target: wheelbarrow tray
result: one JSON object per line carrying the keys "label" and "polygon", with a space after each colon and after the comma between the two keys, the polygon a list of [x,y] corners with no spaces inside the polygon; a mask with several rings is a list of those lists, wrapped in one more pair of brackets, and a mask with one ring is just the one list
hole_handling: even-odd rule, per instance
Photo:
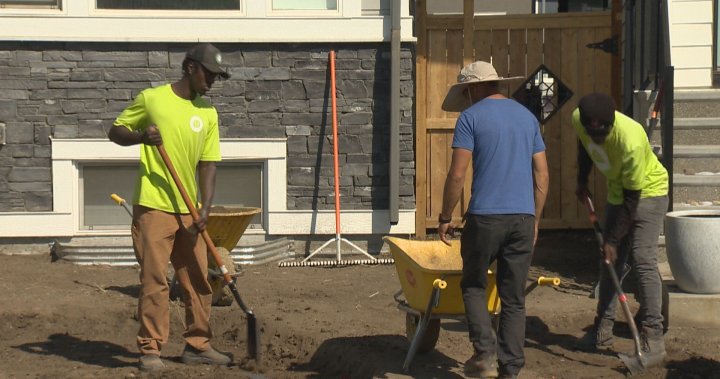
{"label": "wheelbarrow tray", "polygon": [[[456,240],[452,241],[450,247],[441,241],[430,241],[412,240],[393,237],[384,237],[394,260],[401,287],[406,300],[406,306],[412,309],[417,313],[425,313],[433,288],[433,282],[437,279],[445,280],[447,287],[442,290],[437,306],[433,307],[431,314],[446,316],[464,315],[465,311],[460,284],[462,277],[462,258],[460,254],[460,242]],[[494,272],[488,271],[488,310],[494,311],[498,309],[499,301],[495,284]]]}
{"label": "wheelbarrow tray", "polygon": [[206,228],[211,239],[216,246],[225,248],[230,252],[235,248],[238,242],[246,230],[254,216],[261,212],[261,208],[247,207],[237,207],[213,206],[210,210]]}

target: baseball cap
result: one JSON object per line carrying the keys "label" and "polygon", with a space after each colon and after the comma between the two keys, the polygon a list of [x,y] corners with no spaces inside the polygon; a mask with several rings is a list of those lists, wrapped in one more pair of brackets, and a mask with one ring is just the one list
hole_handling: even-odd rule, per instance
{"label": "baseball cap", "polygon": [[460,112],[471,105],[468,97],[463,93],[466,87],[473,83],[514,80],[524,78],[520,76],[512,77],[500,77],[491,63],[483,61],[476,61],[465,66],[461,70],[457,78],[457,83],[451,86],[443,102],[442,107],[443,111]]}
{"label": "baseball cap", "polygon": [[200,63],[209,71],[219,75],[223,78],[226,79],[230,77],[225,68],[221,66],[222,62],[222,56],[219,50],[213,45],[209,43],[200,43],[190,48],[186,54],[186,58]]}
{"label": "baseball cap", "polygon": [[[602,93],[592,93],[580,99],[578,105],[581,123],[589,135],[607,135],[610,131],[614,123],[616,105],[614,99],[609,95]],[[593,125],[592,120],[598,121]]]}

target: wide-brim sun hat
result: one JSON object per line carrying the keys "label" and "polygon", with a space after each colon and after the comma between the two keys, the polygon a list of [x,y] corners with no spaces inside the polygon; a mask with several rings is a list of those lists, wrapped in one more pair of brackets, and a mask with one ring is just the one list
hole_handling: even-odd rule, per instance
{"label": "wide-brim sun hat", "polygon": [[499,77],[496,71],[492,64],[484,61],[477,61],[463,67],[458,75],[457,82],[450,87],[442,105],[443,111],[456,112],[461,112],[471,105],[469,97],[464,92],[468,85],[475,83],[488,82],[499,82],[523,79],[525,78],[521,76],[509,77]]}

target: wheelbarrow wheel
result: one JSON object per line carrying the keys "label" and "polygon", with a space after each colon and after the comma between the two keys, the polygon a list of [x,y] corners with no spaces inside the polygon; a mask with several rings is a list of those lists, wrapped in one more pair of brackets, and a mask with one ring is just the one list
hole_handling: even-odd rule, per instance
{"label": "wheelbarrow wheel", "polygon": [[[433,350],[439,337],[440,327],[440,319],[430,319],[424,334],[421,338],[418,344],[417,353],[426,353]],[[406,317],[406,334],[409,341],[412,341],[417,329],[420,320],[420,316],[413,315],[407,312]]]}
{"label": "wheelbarrow wheel", "polygon": [[[216,276],[209,273],[209,282],[213,292],[212,301],[212,305],[217,306],[230,306],[233,302],[233,296],[229,287],[224,285],[224,278],[221,276]],[[222,247],[218,247],[217,250],[223,261],[223,263],[226,267],[231,275],[235,274],[236,272],[235,266],[229,251]],[[210,258],[208,264],[209,268],[218,272],[220,271],[216,263]]]}
{"label": "wheelbarrow wheel", "polygon": [[[224,285],[224,279],[222,276],[209,273],[208,278],[213,294],[211,304],[214,306],[227,306],[232,305],[234,299],[229,287]],[[182,289],[173,271],[168,280],[170,288],[170,300],[176,300],[182,299]],[[218,247],[217,250],[230,274],[232,275],[237,272],[229,251],[222,247]],[[220,272],[215,262],[211,258],[208,262],[209,271]]]}

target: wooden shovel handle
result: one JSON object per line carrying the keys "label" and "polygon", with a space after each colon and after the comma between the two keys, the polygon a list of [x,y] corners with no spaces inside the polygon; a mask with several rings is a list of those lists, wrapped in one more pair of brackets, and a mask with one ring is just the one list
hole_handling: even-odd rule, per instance
{"label": "wooden shovel handle", "polygon": [[[199,220],[200,216],[193,203],[189,197],[170,159],[165,150],[163,145],[158,145],[157,149],[180,193],[194,221]],[[210,237],[206,229],[201,232],[203,238],[211,252],[214,260],[221,271],[226,284],[232,283],[232,278],[222,259]]]}

